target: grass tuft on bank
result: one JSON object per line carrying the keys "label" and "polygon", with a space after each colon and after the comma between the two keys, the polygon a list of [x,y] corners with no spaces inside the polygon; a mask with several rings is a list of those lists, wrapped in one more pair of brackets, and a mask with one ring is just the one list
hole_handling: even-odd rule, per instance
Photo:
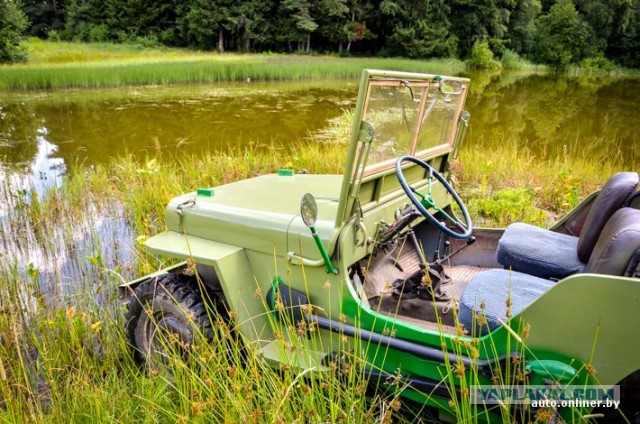
{"label": "grass tuft on bank", "polygon": [[441,74],[457,74],[465,69],[464,62],[453,59],[440,59],[423,61],[398,58],[341,58],[333,56],[301,56],[274,54],[224,54],[197,52],[178,49],[141,48],[133,46],[104,44],[83,44],[37,40],[28,45],[32,53],[30,63],[0,66],[0,90],[27,90],[69,88],[97,88],[142,85],[155,85],[189,83],[209,83],[241,81],[284,81],[330,79],[355,79],[359,77],[363,68],[371,68]]}

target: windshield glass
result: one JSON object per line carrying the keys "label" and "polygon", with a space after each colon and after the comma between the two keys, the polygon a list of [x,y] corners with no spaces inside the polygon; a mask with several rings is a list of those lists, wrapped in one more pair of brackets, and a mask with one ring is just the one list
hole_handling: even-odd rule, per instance
{"label": "windshield glass", "polygon": [[373,126],[374,134],[370,149],[364,174],[368,175],[394,166],[396,157],[408,154],[422,158],[452,147],[455,136],[456,124],[460,115],[466,92],[466,84],[455,80],[443,80],[436,77],[429,81],[388,79],[370,80],[362,119]]}

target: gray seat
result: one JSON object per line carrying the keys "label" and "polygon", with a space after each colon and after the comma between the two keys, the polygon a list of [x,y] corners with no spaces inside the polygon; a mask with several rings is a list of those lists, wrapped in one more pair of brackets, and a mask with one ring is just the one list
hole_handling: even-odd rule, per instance
{"label": "gray seat", "polygon": [[[493,269],[476,274],[465,289],[460,299],[458,316],[460,321],[466,329],[471,331],[476,324],[475,335],[481,335],[500,326],[499,319],[506,321],[506,305],[509,294],[511,295],[511,313],[513,317],[541,296],[557,282],[519,272],[502,269]],[[602,230],[584,272],[611,275],[625,275],[630,263],[640,248],[640,210],[625,207],[614,213]],[[488,325],[479,325],[473,315],[482,313]]]}
{"label": "gray seat", "polygon": [[636,189],[639,183],[638,173],[632,172],[621,172],[611,177],[604,186],[594,201],[585,221],[579,237],[562,234],[523,223],[516,223],[509,226],[499,241],[496,256],[498,262],[506,268],[543,278],[552,278],[559,279],[584,270],[605,224],[614,213],[622,207],[625,201]]}
{"label": "gray seat", "polygon": [[474,318],[473,313],[482,314],[486,320],[489,329],[492,330],[500,326],[499,318],[506,322],[507,296],[511,289],[511,306],[512,316],[520,312],[554,285],[553,281],[513,271],[501,269],[493,269],[476,274],[465,289],[459,303],[458,319],[470,333],[474,323],[477,323],[474,335],[486,334],[486,326],[480,324],[478,318]]}
{"label": "gray seat", "polygon": [[563,234],[522,223],[515,223],[508,227],[499,241],[497,252],[498,263],[513,270],[543,278],[562,278],[569,275],[584,271],[586,264],[579,259],[577,251],[579,239],[578,237]]}

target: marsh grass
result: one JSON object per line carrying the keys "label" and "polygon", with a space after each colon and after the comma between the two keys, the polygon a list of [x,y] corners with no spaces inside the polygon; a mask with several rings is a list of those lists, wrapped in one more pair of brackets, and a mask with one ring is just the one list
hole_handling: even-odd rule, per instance
{"label": "marsh grass", "polygon": [[[213,343],[196,343],[189,363],[171,358],[171,380],[151,371],[140,370],[133,361],[124,333],[123,309],[117,298],[116,287],[119,282],[156,269],[159,263],[134,243],[123,243],[118,233],[98,234],[101,230],[86,224],[122,208],[127,225],[135,229],[129,239],[163,230],[165,203],[178,192],[221,184],[287,167],[322,173],[340,173],[344,153],[334,146],[300,144],[292,150],[274,149],[265,151],[239,150],[213,156],[180,158],[159,156],[140,162],[126,156],[114,160],[112,164],[88,169],[78,167],[58,186],[41,196],[28,195],[32,187],[5,186],[4,193],[11,211],[1,226],[6,237],[18,237],[37,227],[39,235],[24,239],[12,254],[1,257],[0,290],[0,420],[11,422],[115,422],[145,421],[192,422],[361,422],[389,419],[398,413],[397,395],[380,392],[364,400],[366,382],[357,368],[341,369],[341,377],[329,375],[322,379],[310,378],[311,371],[302,369],[275,370],[268,366],[251,345],[231,336],[233,324],[216,333]],[[127,245],[131,252],[114,258],[100,248],[106,243]],[[86,253],[77,253],[77,231],[93,233]],[[61,273],[53,271],[65,257],[59,250],[65,250],[74,266]],[[296,334],[287,334],[287,339],[296,344]],[[51,228],[63,228],[61,232],[47,230]],[[249,348],[250,354],[238,357]]]}
{"label": "marsh grass", "polygon": [[[131,44],[101,43],[84,43],[44,40],[34,37],[29,37],[24,43],[29,55],[28,59],[30,65],[61,64],[73,62],[78,63],[112,60],[152,59],[156,57],[187,56],[184,50],[162,47],[154,48]],[[196,57],[199,52],[193,52],[191,56]]]}
{"label": "marsh grass", "polygon": [[454,173],[467,205],[476,222],[482,226],[492,226],[503,227],[515,221],[527,222],[544,227],[549,227],[591,193],[601,188],[608,178],[617,172],[630,170],[624,167],[620,151],[610,150],[608,156],[602,156],[589,149],[589,144],[580,144],[576,143],[564,146],[563,154],[556,156],[535,153],[530,149],[512,140],[496,140],[493,144],[481,146],[466,145],[453,165]]}
{"label": "marsh grass", "polygon": [[423,61],[394,58],[341,58],[330,56],[298,56],[274,54],[249,54],[245,55],[206,53],[175,49],[135,49],[127,46],[103,44],[85,44],[39,41],[29,47],[36,53],[30,63],[0,67],[0,89],[11,90],[26,90],[64,88],[97,88],[141,85],[246,81],[284,81],[330,79],[358,79],[363,68],[371,68],[419,72],[456,74],[464,70],[463,62],[451,59],[443,59]]}
{"label": "marsh grass", "polygon": [[[234,149],[214,155],[175,157],[161,151],[143,161],[124,155],[106,164],[88,168],[81,164],[71,165],[63,183],[39,195],[30,182],[3,177],[0,193],[4,206],[0,224],[4,254],[0,259],[0,420],[10,422],[242,422],[368,422],[390,420],[413,421],[409,408],[396,395],[385,392],[365,392],[366,382],[361,366],[341,368],[343,375],[312,380],[305,369],[274,370],[258,355],[238,356],[248,345],[223,331],[216,333],[214,343],[196,345],[193,362],[172,362],[173,380],[140,369],[134,364],[124,333],[123,311],[116,292],[117,284],[155,270],[162,264],[140,247],[145,238],[164,229],[164,215],[167,202],[177,194],[288,168],[316,173],[342,174],[346,148],[337,138],[327,143],[302,142],[286,150],[275,146],[265,149]],[[604,179],[618,169],[614,157],[610,162],[568,150],[565,157],[542,159],[515,144],[491,151],[467,146],[453,170],[464,197],[475,215],[501,222],[516,218],[537,222],[539,210],[557,215],[567,211],[576,201],[601,185]],[[457,418],[476,420],[483,412],[468,406],[465,397],[456,397],[451,410]],[[454,371],[441,377],[452,387],[458,377]],[[469,355],[470,348],[461,341],[459,353]],[[508,199],[493,210],[484,204]],[[471,370],[465,370],[472,382],[479,377]],[[523,202],[513,202],[509,196],[525,196]],[[288,333],[286,340],[297,343],[296,335]]]}

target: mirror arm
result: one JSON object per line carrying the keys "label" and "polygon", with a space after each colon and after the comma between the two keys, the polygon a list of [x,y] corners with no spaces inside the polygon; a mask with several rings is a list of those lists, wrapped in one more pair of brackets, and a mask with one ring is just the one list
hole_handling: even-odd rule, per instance
{"label": "mirror arm", "polygon": [[329,273],[338,274],[338,269],[333,266],[326,250],[315,227],[310,225],[310,230],[323,259]]}

